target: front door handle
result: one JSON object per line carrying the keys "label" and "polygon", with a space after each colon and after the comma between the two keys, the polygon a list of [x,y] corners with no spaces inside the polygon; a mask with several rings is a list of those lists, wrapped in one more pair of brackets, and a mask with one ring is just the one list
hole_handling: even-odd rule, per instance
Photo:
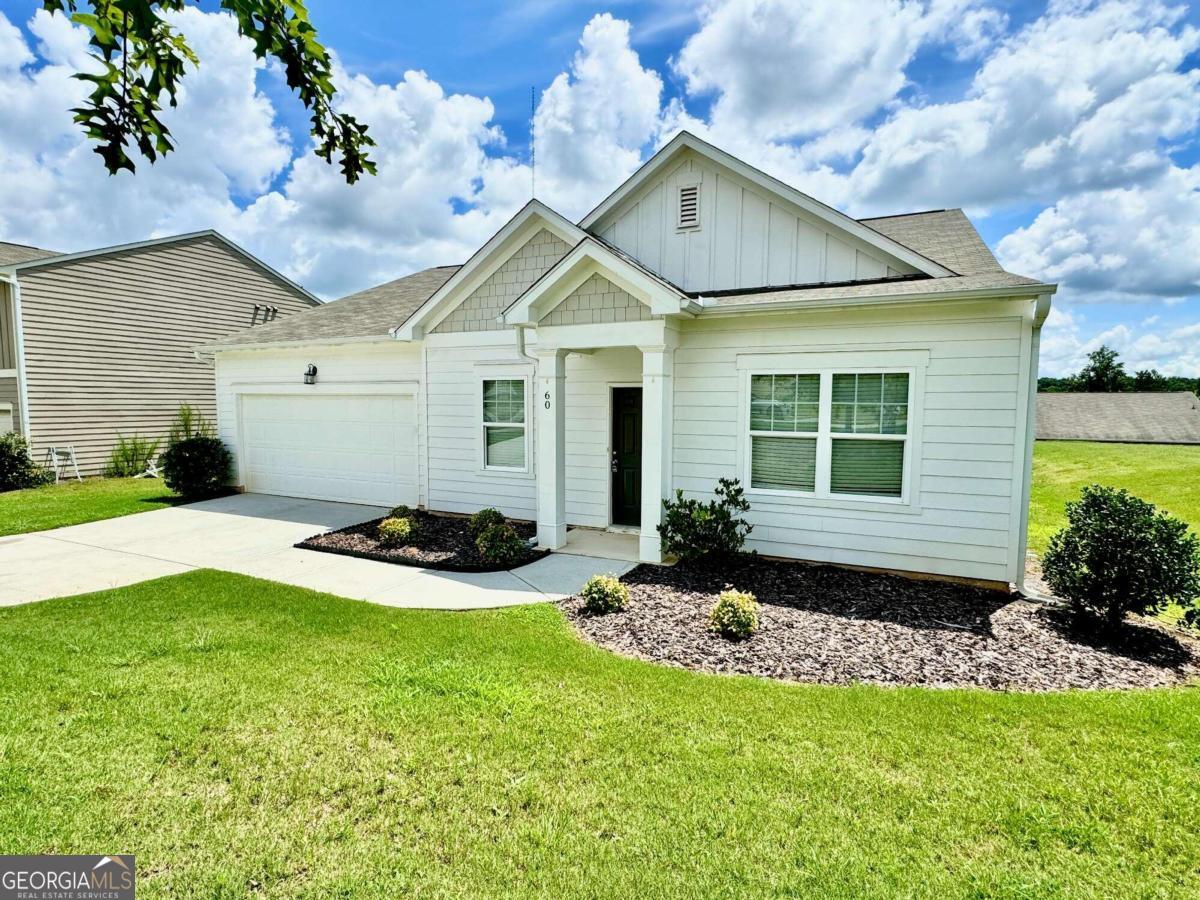
{"label": "front door handle", "polygon": [[612,450],[611,469],[612,473],[618,473],[618,463],[617,452]]}

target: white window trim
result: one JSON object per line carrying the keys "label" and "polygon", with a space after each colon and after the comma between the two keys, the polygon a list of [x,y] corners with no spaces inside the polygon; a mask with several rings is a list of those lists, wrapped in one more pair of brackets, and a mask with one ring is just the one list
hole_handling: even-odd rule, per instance
{"label": "white window trim", "polygon": [[[526,476],[531,473],[531,458],[532,452],[530,418],[532,408],[531,401],[531,379],[527,374],[491,372],[485,377],[481,376],[477,380],[476,401],[476,430],[479,442],[479,467],[481,471],[494,475],[515,475]],[[483,414],[484,386],[487,381],[521,381],[525,421],[517,423],[485,422]],[[487,451],[486,432],[489,427],[521,427],[524,435],[524,465],[520,467],[496,466],[487,464]]]}
{"label": "white window trim", "polygon": [[[804,506],[914,513],[921,512],[917,500],[920,496],[919,471],[922,409],[925,365],[915,364],[893,365],[881,364],[890,355],[885,352],[877,355],[863,354],[862,360],[838,359],[839,365],[777,365],[775,360],[764,360],[764,364],[739,366],[739,427],[740,431],[738,468],[747,497],[775,498]],[[909,374],[908,431],[906,435],[857,434],[831,431],[833,374],[873,374],[905,373]],[[830,490],[832,443],[834,439],[872,439],[901,440],[905,442],[901,497],[839,493]],[[750,428],[750,388],[752,375],[820,375],[817,432],[752,432]],[[751,481],[751,442],[754,435],[788,437],[817,438],[814,491],[806,491],[754,488]],[[826,363],[829,354],[813,354],[813,362]],[[908,364],[912,356],[906,354],[900,357]]]}

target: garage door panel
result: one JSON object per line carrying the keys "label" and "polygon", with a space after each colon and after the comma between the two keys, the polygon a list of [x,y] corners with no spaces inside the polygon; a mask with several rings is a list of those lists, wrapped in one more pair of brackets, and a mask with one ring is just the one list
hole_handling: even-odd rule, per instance
{"label": "garage door panel", "polygon": [[418,501],[417,476],[416,404],[413,396],[337,395],[307,396],[285,395],[244,395],[242,405],[242,446],[244,477],[248,491],[380,505],[414,504]]}

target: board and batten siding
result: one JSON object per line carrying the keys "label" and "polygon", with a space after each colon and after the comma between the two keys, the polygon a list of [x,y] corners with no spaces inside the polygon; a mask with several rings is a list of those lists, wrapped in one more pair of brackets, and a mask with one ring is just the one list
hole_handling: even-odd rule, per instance
{"label": "board and batten siding", "polygon": [[811,313],[700,320],[686,324],[674,360],[673,485],[691,496],[708,499],[719,477],[744,478],[745,435],[738,356],[751,357],[743,366],[753,370],[758,354],[828,354],[851,349],[857,358],[877,353],[882,366],[889,351],[928,351],[923,397],[915,398],[921,418],[912,507],[812,500],[756,493],[746,484],[751,510],[746,517],[755,527],[747,545],[763,554],[1006,582],[1012,580],[1022,482],[1020,477],[1024,413],[1022,405],[1031,328],[1022,303],[993,303],[986,314],[964,307],[960,315],[923,311]]}
{"label": "board and batten siding", "polygon": [[[829,225],[779,197],[771,195],[728,170],[689,154],[670,172],[649,182],[596,224],[602,237],[653,271],[689,292],[868,279],[911,273],[916,270],[847,233],[836,233]],[[690,185],[699,186],[700,222],[697,228],[677,228],[678,189]]]}
{"label": "board and batten siding", "polygon": [[215,412],[213,365],[194,358],[194,347],[251,326],[255,303],[277,307],[281,317],[312,307],[312,300],[213,237],[148,246],[22,271],[21,276],[23,327],[33,452],[39,460],[50,445],[74,446],[83,473],[100,474],[118,435],[164,436],[180,403],[190,403],[211,417]]}
{"label": "board and batten siding", "polygon": [[417,387],[417,464],[420,504],[425,502],[426,461],[420,450],[425,439],[422,391],[423,357],[420,346],[382,338],[378,343],[225,351],[215,356],[215,387],[218,434],[234,454],[236,483],[244,486],[240,455],[239,395],[249,392],[270,395],[274,386],[290,391],[299,386],[303,392],[303,375],[307,366],[314,363],[318,369],[317,383],[323,395],[336,394],[337,385],[352,386],[390,384],[406,388]]}

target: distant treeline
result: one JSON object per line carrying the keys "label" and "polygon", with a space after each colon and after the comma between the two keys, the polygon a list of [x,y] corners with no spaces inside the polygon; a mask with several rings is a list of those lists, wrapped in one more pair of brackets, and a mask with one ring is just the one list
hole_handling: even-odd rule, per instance
{"label": "distant treeline", "polygon": [[1056,393],[1075,392],[1163,392],[1189,391],[1200,394],[1200,378],[1180,376],[1166,376],[1153,369],[1140,370],[1132,375],[1127,374],[1117,352],[1105,345],[1088,355],[1089,362],[1075,375],[1064,377],[1039,377],[1038,382],[1038,392]]}

